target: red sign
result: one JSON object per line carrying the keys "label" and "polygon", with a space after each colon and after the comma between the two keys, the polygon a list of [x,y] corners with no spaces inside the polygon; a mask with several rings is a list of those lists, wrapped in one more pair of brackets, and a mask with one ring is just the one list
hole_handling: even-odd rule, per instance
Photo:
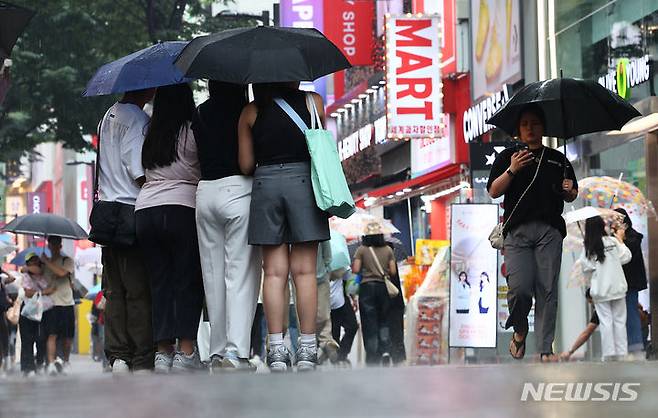
{"label": "red sign", "polygon": [[386,38],[387,46],[386,54],[387,122],[388,138],[430,138],[441,136],[444,129],[442,110],[442,89],[440,65],[438,52],[440,48],[440,28],[438,16],[422,16],[408,18],[392,17],[387,20]]}
{"label": "red sign", "polygon": [[442,43],[441,50],[442,54],[441,65],[442,74],[449,74],[457,71],[456,60],[456,35],[455,0],[413,0],[412,4],[414,13],[437,14],[440,16],[442,28]]}
{"label": "red sign", "polygon": [[331,0],[324,2],[324,33],[344,54],[352,65],[358,66],[373,65],[372,52],[374,48],[374,35],[373,26],[375,5],[373,1],[353,0]]}

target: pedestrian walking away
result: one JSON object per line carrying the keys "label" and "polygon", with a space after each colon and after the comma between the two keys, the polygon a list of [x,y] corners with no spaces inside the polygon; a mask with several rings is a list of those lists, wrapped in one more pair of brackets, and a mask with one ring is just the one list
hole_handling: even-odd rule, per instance
{"label": "pedestrian walking away", "polygon": [[624,215],[625,233],[624,244],[630,249],[632,256],[631,261],[623,266],[624,273],[628,287],[626,298],[627,320],[626,322],[628,343],[628,352],[638,354],[641,358],[643,357],[644,345],[640,312],[637,307],[638,305],[638,293],[647,288],[647,277],[643,253],[642,252],[642,241],[645,237],[633,228],[633,223],[628,213],[622,208],[614,210]]}
{"label": "pedestrian walking away", "polygon": [[[102,248],[103,288],[106,299],[105,316],[105,351],[114,373],[124,373],[128,371],[152,370],[154,361],[154,349],[152,331],[150,286],[141,249],[137,243],[135,230],[125,231],[131,243],[113,243]],[[97,162],[98,196],[101,202],[114,202],[132,207],[125,216],[133,218],[122,219],[122,224],[134,226],[134,205],[145,178],[142,163],[142,148],[149,118],[142,108],[154,97],[155,89],[126,92],[120,101],[111,106],[99,125],[99,153]]]}
{"label": "pedestrian walking away", "polygon": [[[330,239],[327,215],[317,207],[311,182],[310,156],[305,137],[297,125],[275,100],[280,99],[286,103],[310,126],[311,113],[307,105],[307,94],[298,90],[299,83],[273,83],[254,86],[255,100],[244,108],[239,121],[239,164],[244,175],[254,175],[254,179],[249,222],[249,244],[262,246],[263,255],[264,281],[264,305],[268,328],[268,364],[272,370],[287,370],[290,366],[290,355],[283,344],[283,316],[289,304],[284,296],[289,272],[294,280],[296,291],[296,303],[300,326],[300,344],[295,357],[298,370],[314,369],[317,361],[316,317],[317,311],[317,293],[316,270],[318,243]],[[322,119],[324,119],[324,106],[320,95],[309,93]]]}
{"label": "pedestrian walking away", "polygon": [[[26,298],[40,297],[40,302],[44,310],[40,322],[21,314],[19,321],[19,328],[21,339],[21,371],[25,377],[33,376],[42,370],[46,366],[47,354],[46,341],[48,337],[47,326],[47,313],[52,307],[52,300],[50,296],[56,291],[56,287],[48,281],[44,274],[44,265],[35,253],[31,253],[26,256],[25,274],[23,272],[22,285]],[[53,362],[49,363],[46,371],[54,376],[58,373]],[[24,303],[21,310],[25,307]]]}
{"label": "pedestrian walking away", "polygon": [[183,372],[198,370],[202,367],[196,341],[203,302],[203,288],[195,220],[195,197],[200,174],[196,143],[191,126],[196,111],[191,87],[186,84],[177,84],[158,88],[154,100],[153,113],[145,138],[141,156],[145,174],[145,182],[136,200],[135,207],[137,240],[142,251],[151,287],[153,339],[157,346],[153,367],[156,373]]}
{"label": "pedestrian walking away", "polygon": [[262,269],[261,248],[248,244],[248,223],[253,179],[241,173],[238,161],[238,121],[242,110],[247,103],[245,86],[214,81],[209,81],[210,98],[198,107],[198,117],[193,124],[201,166],[201,178],[196,197],[197,206],[196,223],[199,235],[199,245],[210,327],[210,346],[211,370],[254,370],[249,361],[251,327],[256,311]]}
{"label": "pedestrian walking away", "polygon": [[632,258],[631,252],[624,243],[625,233],[624,229],[620,228],[615,231],[613,236],[607,236],[605,221],[600,216],[587,219],[585,226],[584,250],[579,259],[584,272],[591,275],[591,286],[589,291],[600,321],[603,360],[624,360],[628,352],[626,325],[626,292],[628,288],[622,266],[630,262]]}
{"label": "pedestrian walking away", "polygon": [[507,270],[509,317],[504,327],[515,329],[508,349],[513,358],[522,360],[526,351],[525,343],[528,331],[528,315],[535,298],[535,333],[537,337],[537,348],[541,361],[557,361],[553,349],[558,302],[558,283],[561,261],[563,240],[566,235],[566,226],[562,214],[565,201],[570,202],[576,199],[578,186],[572,166],[559,151],[543,146],[542,141],[544,134],[545,116],[539,107],[529,105],[521,112],[517,125],[517,131],[522,143],[501,152],[494,162],[487,187],[492,198],[504,197],[504,251]]}
{"label": "pedestrian walking away", "polygon": [[[367,226],[362,239],[362,244],[355,253],[352,268],[353,272],[362,276],[359,288],[359,305],[367,365],[372,366],[383,365],[388,367],[391,363],[391,344],[388,314],[391,304],[385,281],[398,271],[393,251],[387,244],[381,231],[381,225],[377,223],[372,223]],[[384,269],[384,275],[380,272]]]}
{"label": "pedestrian walking away", "polygon": [[[334,341],[339,341],[338,360],[339,363],[349,364],[348,357],[351,351],[354,339],[358,331],[358,325],[355,313],[355,306],[351,298],[346,295],[344,285],[346,279],[352,276],[351,268],[335,270],[331,274],[330,290],[331,308],[332,334]],[[343,335],[341,339],[341,331],[343,331]]]}
{"label": "pedestrian walking away", "polygon": [[[50,286],[55,288],[51,296],[53,308],[45,312],[42,322],[42,335],[47,336],[48,374],[54,374],[56,370],[65,374],[70,373],[70,355],[75,334],[75,303],[73,295],[73,284],[75,267],[73,259],[62,253],[62,239],[58,236],[49,236],[48,241],[48,247],[52,256],[41,254],[41,260],[43,264],[43,273]],[[62,354],[61,363],[57,358],[57,349],[61,344]]]}

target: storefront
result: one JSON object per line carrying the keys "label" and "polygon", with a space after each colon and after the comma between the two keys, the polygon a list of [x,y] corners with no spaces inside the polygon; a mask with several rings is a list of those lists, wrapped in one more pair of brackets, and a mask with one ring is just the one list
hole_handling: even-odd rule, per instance
{"label": "storefront", "polygon": [[[643,116],[627,124],[621,131],[593,134],[580,137],[569,145],[567,152],[580,178],[591,176],[605,176],[619,178],[638,187],[650,201],[658,202],[658,162],[654,156],[658,154],[658,99],[655,94],[658,81],[655,69],[658,50],[658,0],[621,0],[612,2],[557,0],[555,4],[555,40],[552,67],[563,69],[565,76],[596,80],[602,85],[632,103]],[[640,302],[646,309],[658,303],[658,220],[650,212],[635,211],[631,214],[635,228],[644,234],[643,250],[648,269],[650,285],[654,294],[646,291],[640,293]],[[654,308],[654,322],[658,319]],[[654,332],[654,338],[658,337],[658,333]]]}

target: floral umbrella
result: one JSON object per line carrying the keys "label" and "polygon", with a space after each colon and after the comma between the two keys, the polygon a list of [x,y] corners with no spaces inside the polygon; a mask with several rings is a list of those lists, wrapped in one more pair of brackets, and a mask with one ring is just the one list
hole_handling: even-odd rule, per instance
{"label": "floral umbrella", "polygon": [[330,218],[330,228],[340,233],[347,239],[360,238],[364,233],[367,225],[373,223],[379,223],[382,228],[382,233],[386,235],[394,234],[400,232],[389,220],[370,214],[363,210],[358,210],[358,211],[346,219],[335,217]]}
{"label": "floral umbrella", "polygon": [[656,212],[651,201],[647,199],[637,187],[627,182],[610,177],[604,176],[602,177],[594,176],[579,180],[579,197],[583,199],[592,206],[604,208],[610,208],[614,205],[621,204],[635,205],[639,208],[641,215],[650,214],[656,217]]}

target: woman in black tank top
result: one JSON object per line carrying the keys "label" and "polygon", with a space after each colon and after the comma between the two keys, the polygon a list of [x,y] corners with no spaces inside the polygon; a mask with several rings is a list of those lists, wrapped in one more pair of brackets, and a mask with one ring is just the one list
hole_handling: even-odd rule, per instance
{"label": "woman in black tank top", "polygon": [[249,224],[249,244],[261,246],[263,254],[264,282],[263,287],[265,312],[268,324],[269,340],[267,362],[272,371],[284,371],[291,367],[290,354],[282,342],[283,320],[289,301],[284,297],[289,275],[293,278],[296,287],[301,336],[299,348],[295,358],[298,369],[314,369],[317,362],[317,343],[315,337],[315,326],[317,310],[317,292],[316,269],[318,243],[329,239],[328,217],[316,205],[311,182],[310,169],[310,157],[304,133],[277,101],[282,99],[297,113],[307,127],[311,127],[311,115],[306,102],[314,103],[323,122],[324,108],[320,95],[298,91],[299,82],[254,85],[255,101],[247,105],[242,112],[238,126],[239,142],[239,162],[241,171],[246,175],[254,175]]}

